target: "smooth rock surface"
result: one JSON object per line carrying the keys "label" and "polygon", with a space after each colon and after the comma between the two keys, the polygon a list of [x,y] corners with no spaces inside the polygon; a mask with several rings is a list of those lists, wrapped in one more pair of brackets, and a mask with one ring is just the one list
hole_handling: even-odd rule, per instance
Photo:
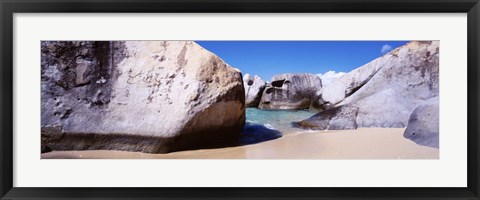
{"label": "smooth rock surface", "polygon": [[343,75],[339,78],[334,80],[329,84],[323,88],[322,95],[322,99],[325,104],[336,105],[354,92],[359,88],[368,82],[377,72],[384,64],[382,63],[383,57],[372,61],[364,66],[357,68],[348,73]]}
{"label": "smooth rock surface", "polygon": [[110,42],[42,42],[41,101],[42,149],[61,150],[91,150],[95,149],[137,151],[152,153],[161,153],[189,149],[222,146],[236,141],[245,123],[245,109],[244,92],[241,73],[227,64],[215,55],[193,42],[185,41],[120,41]]}
{"label": "smooth rock surface", "polygon": [[430,99],[425,102],[420,104],[415,108],[411,114],[409,119],[408,124],[404,133],[404,137],[409,139],[421,145],[439,148],[439,97],[435,97]]}
{"label": "smooth rock surface", "polygon": [[337,106],[346,105],[354,106],[359,108],[357,123],[359,127],[405,127],[410,114],[417,104],[433,97],[438,96],[439,86],[439,41],[413,41],[392,51],[377,59],[344,75],[327,86],[323,89],[319,103],[326,109]]}
{"label": "smooth rock surface", "polygon": [[284,110],[304,109],[309,108],[311,102],[315,97],[317,93],[322,87],[321,79],[317,76],[313,74],[304,73],[302,74],[292,74],[288,73],[286,74],[280,74],[273,76],[270,83],[268,83],[262,95],[259,107],[261,109]]}
{"label": "smooth rock surface", "polygon": [[249,74],[245,74],[243,78],[245,94],[245,101],[246,107],[258,107],[263,91],[264,90],[266,86],[266,82],[262,80],[259,76],[256,75],[252,76]]}
{"label": "smooth rock surface", "polygon": [[337,130],[352,129],[356,129],[357,125],[356,120],[358,112],[358,108],[351,106],[340,106],[318,113],[307,119],[303,120],[299,122],[292,122],[292,126],[297,128],[317,130]]}

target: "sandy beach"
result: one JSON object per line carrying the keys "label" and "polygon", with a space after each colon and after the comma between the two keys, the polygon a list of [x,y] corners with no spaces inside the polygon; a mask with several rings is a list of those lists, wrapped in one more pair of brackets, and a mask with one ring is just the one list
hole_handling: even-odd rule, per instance
{"label": "sandy beach", "polygon": [[57,151],[41,154],[41,159],[439,159],[439,149],[419,145],[403,137],[404,128],[360,128],[355,130],[321,131],[309,131],[297,133],[287,134],[280,138],[265,142],[249,145],[215,149],[208,149],[174,152],[166,154],[151,154],[135,152],[97,150],[93,151]]}

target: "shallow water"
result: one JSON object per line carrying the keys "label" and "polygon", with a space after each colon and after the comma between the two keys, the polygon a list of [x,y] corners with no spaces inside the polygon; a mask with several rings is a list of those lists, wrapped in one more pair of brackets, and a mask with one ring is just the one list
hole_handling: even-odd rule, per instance
{"label": "shallow water", "polygon": [[260,124],[266,126],[266,127],[275,129],[279,131],[284,135],[286,134],[304,131],[303,129],[295,128],[291,127],[291,122],[301,121],[308,118],[312,116],[316,113],[305,110],[288,110],[290,111],[282,110],[263,110],[256,108],[246,108],[246,118],[248,122],[255,124]]}

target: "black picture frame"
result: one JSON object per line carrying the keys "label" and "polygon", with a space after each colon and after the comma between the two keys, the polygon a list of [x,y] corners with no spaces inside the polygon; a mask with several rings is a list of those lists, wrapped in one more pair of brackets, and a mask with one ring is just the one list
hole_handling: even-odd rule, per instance
{"label": "black picture frame", "polygon": [[[370,199],[374,198],[387,199],[480,199],[479,190],[479,139],[478,135],[479,91],[479,20],[480,5],[478,0],[370,0],[254,0],[143,0],[139,1],[131,0],[36,0],[0,0],[1,18],[1,80],[0,92],[1,96],[0,147],[0,175],[1,180],[0,193],[1,199]],[[33,188],[13,187],[13,119],[13,106],[15,102],[13,98],[13,13],[118,13],[151,13],[155,12],[176,13],[283,13],[315,13],[319,12],[334,13],[467,13],[468,27],[468,147],[468,187],[464,188]]]}

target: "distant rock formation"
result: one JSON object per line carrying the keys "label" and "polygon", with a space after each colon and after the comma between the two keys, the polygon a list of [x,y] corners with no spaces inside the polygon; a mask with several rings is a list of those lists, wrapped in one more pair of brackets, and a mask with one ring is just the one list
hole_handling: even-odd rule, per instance
{"label": "distant rock formation", "polygon": [[352,129],[356,129],[357,125],[356,120],[358,112],[358,108],[351,106],[341,106],[337,107],[324,111],[320,112],[305,120],[298,122],[292,122],[292,126],[297,128],[317,130],[335,130]]}
{"label": "distant rock formation", "polygon": [[258,107],[262,94],[266,86],[266,82],[256,75],[252,77],[250,74],[245,74],[243,78],[245,94],[245,101],[246,107]]}
{"label": "distant rock formation", "polygon": [[404,133],[404,137],[410,139],[418,144],[432,147],[439,148],[439,97],[434,97],[420,104],[415,108],[411,114],[408,122],[407,127]]}
{"label": "distant rock formation", "polygon": [[304,109],[309,108],[312,100],[315,99],[315,96],[322,86],[321,79],[317,76],[313,74],[309,74],[305,73],[301,74],[292,74],[289,73],[285,74],[279,74],[273,76],[270,83],[268,83],[262,95],[261,100],[259,106],[260,109],[274,109],[283,110]]}
{"label": "distant rock formation", "polygon": [[194,42],[182,41],[109,41],[105,42],[41,42],[41,104],[42,150],[91,150],[95,149],[137,151],[152,153],[161,153],[189,149],[220,146],[236,142],[245,123],[245,99],[241,73],[227,64],[214,54],[204,49]]}
{"label": "distant rock formation", "polygon": [[357,119],[357,123],[359,127],[405,127],[410,114],[417,104],[427,99],[438,96],[439,86],[439,41],[413,41],[392,51],[387,54],[368,63],[344,75],[322,89],[321,97],[316,101],[316,106],[322,109],[328,109],[344,105],[354,106],[359,108]]}

